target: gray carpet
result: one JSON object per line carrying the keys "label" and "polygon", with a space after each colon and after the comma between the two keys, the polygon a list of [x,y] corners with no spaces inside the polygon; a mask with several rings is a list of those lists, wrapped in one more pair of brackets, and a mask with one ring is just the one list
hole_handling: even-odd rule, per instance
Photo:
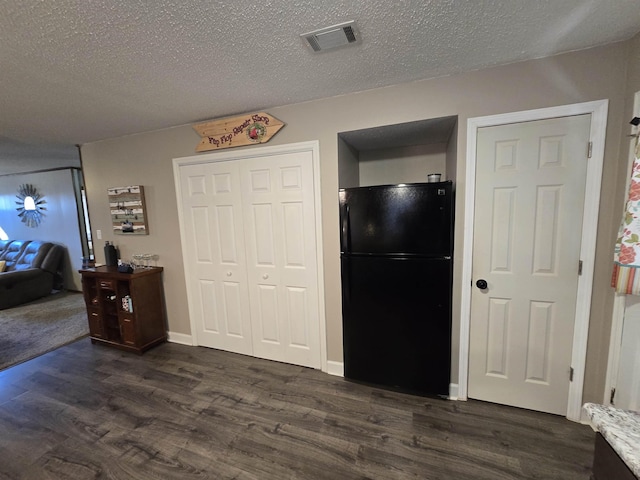
{"label": "gray carpet", "polygon": [[87,316],[82,294],[69,292],[61,292],[30,303],[4,310],[0,310],[0,370],[25,361],[67,344],[89,334]]}

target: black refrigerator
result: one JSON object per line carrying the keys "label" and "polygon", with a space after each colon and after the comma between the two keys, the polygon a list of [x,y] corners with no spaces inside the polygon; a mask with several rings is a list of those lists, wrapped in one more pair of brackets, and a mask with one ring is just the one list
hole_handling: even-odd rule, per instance
{"label": "black refrigerator", "polygon": [[344,358],[345,378],[422,395],[448,395],[450,378],[453,221],[453,195],[451,182],[439,182],[340,189],[341,255]]}

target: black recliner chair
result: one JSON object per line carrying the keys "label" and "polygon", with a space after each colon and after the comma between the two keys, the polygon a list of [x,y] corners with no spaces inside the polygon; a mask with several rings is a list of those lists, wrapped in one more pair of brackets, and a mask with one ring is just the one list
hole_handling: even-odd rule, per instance
{"label": "black recliner chair", "polygon": [[9,240],[0,242],[0,260],[5,260],[6,264],[5,269],[0,275],[0,309],[4,309],[32,301],[50,294],[53,289],[62,289],[61,272],[64,251],[64,247],[50,242]]}

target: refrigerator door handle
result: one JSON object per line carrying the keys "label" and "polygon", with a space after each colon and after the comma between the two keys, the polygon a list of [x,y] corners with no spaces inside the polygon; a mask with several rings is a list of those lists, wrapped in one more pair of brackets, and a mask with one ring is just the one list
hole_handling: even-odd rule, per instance
{"label": "refrigerator door handle", "polygon": [[342,284],[343,294],[343,300],[346,304],[342,307],[347,306],[350,301],[351,293],[351,278],[350,271],[351,265],[343,265],[343,279],[346,285]]}
{"label": "refrigerator door handle", "polygon": [[351,251],[350,224],[350,209],[348,203],[345,207],[343,216],[342,221],[342,237],[341,242],[343,251],[347,252]]}

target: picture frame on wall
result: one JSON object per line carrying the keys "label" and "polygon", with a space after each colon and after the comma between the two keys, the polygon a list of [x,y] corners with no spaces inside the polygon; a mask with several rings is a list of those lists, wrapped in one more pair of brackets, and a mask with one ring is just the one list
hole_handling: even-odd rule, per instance
{"label": "picture frame on wall", "polygon": [[113,234],[130,235],[148,235],[147,216],[144,195],[144,187],[140,185],[132,185],[130,186],[108,188],[108,194],[113,230]]}

